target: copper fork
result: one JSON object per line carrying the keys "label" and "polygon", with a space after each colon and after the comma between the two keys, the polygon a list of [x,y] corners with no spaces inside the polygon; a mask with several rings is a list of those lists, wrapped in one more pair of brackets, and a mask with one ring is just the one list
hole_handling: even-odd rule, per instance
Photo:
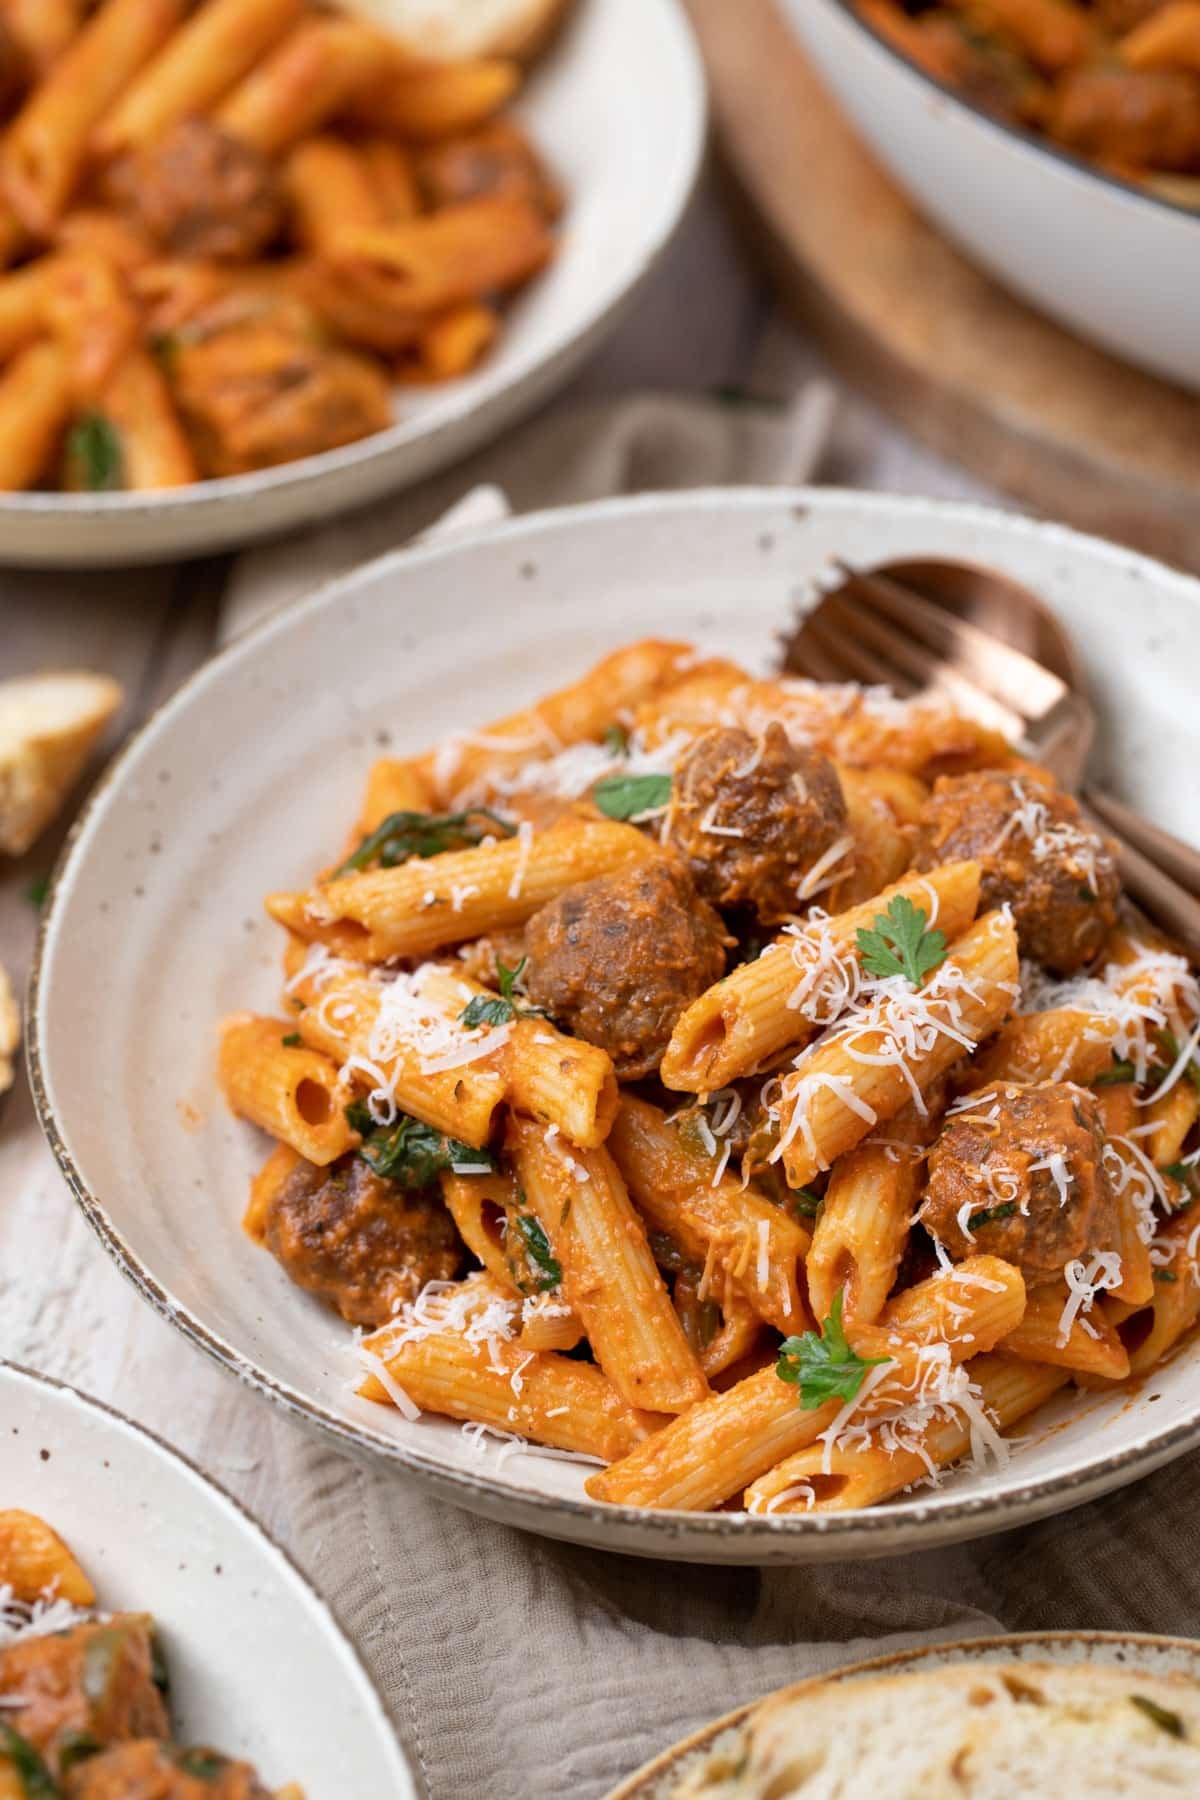
{"label": "copper fork", "polygon": [[[801,622],[784,647],[784,670],[817,679],[884,685],[904,697],[927,692],[941,697],[995,729],[1052,772],[1065,788],[1079,793],[1085,811],[1117,843],[1121,877],[1128,892],[1175,938],[1200,957],[1200,852],[1142,818],[1118,800],[1082,784],[1096,727],[1084,687],[1082,670],[1067,634],[1037,597],[1004,578],[960,564],[931,562],[865,571],[839,564],[844,578]],[[1012,636],[1059,663],[1060,674],[1006,639]],[[993,629],[983,630],[970,615],[986,617]]]}

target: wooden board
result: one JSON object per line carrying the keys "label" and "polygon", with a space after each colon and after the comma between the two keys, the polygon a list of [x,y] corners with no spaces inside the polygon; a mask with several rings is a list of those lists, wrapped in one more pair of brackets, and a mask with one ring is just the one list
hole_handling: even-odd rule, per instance
{"label": "wooden board", "polygon": [[773,0],[685,0],[707,64],[722,151],[741,203],[737,210],[789,303],[816,333],[839,369],[922,440],[1041,512],[1152,552],[1182,566],[1200,570],[1200,400],[1089,347],[1013,298],[967,260],[918,214],[866,151],[807,62]]}

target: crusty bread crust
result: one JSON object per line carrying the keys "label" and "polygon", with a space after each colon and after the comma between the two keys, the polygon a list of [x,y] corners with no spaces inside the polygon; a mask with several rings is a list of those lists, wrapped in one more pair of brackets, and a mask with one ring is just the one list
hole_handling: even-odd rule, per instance
{"label": "crusty bread crust", "polygon": [[530,61],[546,48],[570,10],[573,0],[356,0],[358,4],[393,35],[415,56],[450,58],[492,56]]}
{"label": "crusty bread crust", "polygon": [[1200,1685],[1182,1677],[1145,1675],[1123,1667],[1004,1661],[846,1680],[810,1680],[765,1702],[752,1713],[736,1739],[690,1773],[676,1790],[675,1800],[879,1800],[1015,1800],[1061,1800],[1076,1793],[1140,1800],[1200,1792]]}
{"label": "crusty bread crust", "polygon": [[17,856],[28,850],[60,808],[83,767],[92,746],[121,703],[121,687],[108,677],[82,673],[49,673],[0,683],[0,853]]}

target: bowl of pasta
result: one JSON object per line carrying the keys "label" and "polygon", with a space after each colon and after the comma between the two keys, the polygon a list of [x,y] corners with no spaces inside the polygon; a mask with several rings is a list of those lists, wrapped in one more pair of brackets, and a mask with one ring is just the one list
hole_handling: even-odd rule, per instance
{"label": "bowl of pasta", "polygon": [[0,42],[0,554],[8,564],[95,566],[214,552],[363,504],[461,457],[550,395],[597,343],[662,252],[688,201],[703,144],[706,95],[698,58],[675,0],[582,0],[532,65],[500,53],[427,59],[389,32],[387,7],[303,0],[106,0],[97,7],[21,5]]}
{"label": "bowl of pasta", "polygon": [[[7,1794],[79,1800],[203,1790],[217,1800],[333,1800],[350,1792],[412,1797],[416,1789],[377,1691],[332,1614],[294,1565],[240,1506],[185,1460],[135,1424],[68,1387],[12,1365],[0,1366],[0,1402],[5,1422],[4,1507],[0,1511],[0,1780]],[[264,1661],[274,1678],[263,1684]]]}
{"label": "bowl of pasta", "polygon": [[1173,296],[1189,290],[1200,273],[1200,77],[1178,34],[1187,7],[1141,0],[1043,5],[1010,0],[979,8],[963,0],[927,7],[896,0],[787,0],[788,17],[814,64],[872,150],[935,223],[1003,284],[1067,328],[1135,365],[1190,388],[1200,387],[1200,340]]}
{"label": "bowl of pasta", "polygon": [[[1108,784],[1161,823],[1194,837],[1197,733],[1187,674],[1200,626],[1197,584],[1118,548],[986,510],[816,490],[650,496],[516,520],[468,539],[391,555],[285,612],[200,671],[125,753],[74,830],[43,927],[28,1033],[34,1094],[54,1152],[99,1237],[148,1300],[199,1346],[289,1411],[471,1508],[558,1536],[654,1555],[759,1562],[868,1555],[975,1535],[1060,1509],[1134,1478],[1200,1440],[1191,1327],[1200,1310],[1193,1196],[1200,991],[1188,963],[1125,904],[1107,844],[1080,820],[1075,801],[986,727],[936,704],[779,678],[777,636],[832,567],[936,554],[980,562],[1037,588],[1081,636],[1102,720]],[[445,634],[447,589],[482,598]]]}

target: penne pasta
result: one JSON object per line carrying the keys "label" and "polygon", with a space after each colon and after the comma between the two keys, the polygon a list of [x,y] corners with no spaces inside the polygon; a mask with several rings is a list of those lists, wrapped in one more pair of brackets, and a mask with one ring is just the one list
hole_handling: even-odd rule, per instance
{"label": "penne pasta", "polygon": [[269,156],[281,153],[324,124],[377,72],[381,51],[380,37],[369,27],[350,18],[306,18],[229,93],[215,113],[216,122],[226,131]]}
{"label": "penne pasta", "polygon": [[1130,1372],[1129,1355],[1114,1326],[1094,1309],[1087,1313],[1079,1312],[1066,1324],[1071,1293],[1064,1282],[1033,1290],[1028,1296],[1025,1314],[1017,1327],[997,1345],[1003,1354],[1029,1362],[1054,1366],[1108,1381],[1123,1381]]}
{"label": "penne pasta", "polygon": [[222,1030],[217,1075],[230,1109],[280,1139],[308,1161],[323,1167],[333,1162],[358,1141],[344,1114],[349,1095],[333,1062],[308,1047],[285,1044],[290,1031],[287,1021],[241,1014],[227,1021]]}
{"label": "penne pasta", "polygon": [[303,1159],[288,1143],[278,1143],[252,1181],[249,1202],[242,1222],[244,1231],[260,1246],[265,1244],[267,1217],[283,1185]]}
{"label": "penne pasta", "polygon": [[681,1016],[662,1062],[661,1077],[667,1087],[698,1093],[711,1092],[735,1079],[768,1067],[782,1050],[811,1041],[853,990],[859,966],[857,936],[900,895],[926,911],[928,920],[952,938],[960,935],[975,917],[979,896],[979,865],[968,862],[905,878],[845,913],[786,932],[755,960],[744,964],[698,998]]}
{"label": "penne pasta", "polygon": [[542,215],[526,201],[484,197],[402,222],[379,225],[345,225],[323,252],[337,278],[365,300],[406,315],[435,313],[523,286],[551,257],[554,242]]}
{"label": "penne pasta", "polygon": [[120,448],[122,487],[128,491],[152,491],[187,485],[199,477],[196,462],[160,369],[148,353],[135,348],[120,359],[97,396],[98,409],[111,426]]}
{"label": "penne pasta", "polygon": [[384,216],[374,194],[369,167],[363,151],[334,135],[307,138],[291,151],[284,168],[284,180],[296,237],[303,248],[319,255],[333,253],[344,231],[380,225]]}
{"label": "penne pasta", "polygon": [[422,143],[465,134],[487,121],[512,98],[521,80],[518,64],[498,57],[405,67],[394,58],[388,67],[354,97],[350,110],[356,121],[374,130]]}
{"label": "penne pasta", "polygon": [[828,1183],[805,1264],[810,1305],[818,1319],[830,1313],[836,1293],[843,1292],[846,1320],[868,1324],[877,1320],[891,1291],[920,1195],[925,1149],[936,1127],[911,1104],[840,1160]]}
{"label": "penne pasta", "polygon": [[0,378],[0,491],[17,491],[35,486],[51,463],[70,416],[72,397],[69,363],[65,353],[56,343],[34,343],[22,351]]}

